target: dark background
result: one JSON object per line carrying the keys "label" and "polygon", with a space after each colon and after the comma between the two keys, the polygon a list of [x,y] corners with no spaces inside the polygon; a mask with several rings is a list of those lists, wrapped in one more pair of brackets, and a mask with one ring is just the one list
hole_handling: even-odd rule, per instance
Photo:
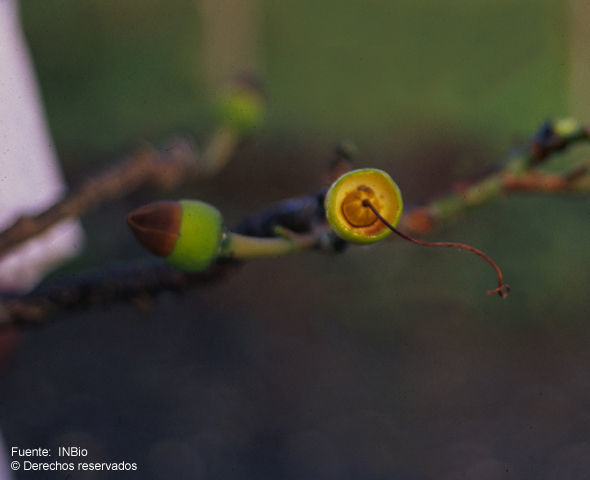
{"label": "dark background", "polygon": [[[487,252],[501,265],[513,293],[504,301],[483,294],[495,284],[490,268],[467,253],[424,249],[399,242],[349,250],[341,257],[307,253],[286,258],[250,262],[221,282],[182,293],[160,295],[147,312],[126,304],[58,315],[56,324],[25,333],[16,352],[0,373],[0,424],[8,446],[34,447],[85,446],[91,461],[137,461],[140,471],[136,478],[435,479],[584,479],[590,476],[590,328],[588,324],[589,248],[588,199],[571,196],[514,195],[484,206],[439,229],[431,238],[467,242]],[[569,33],[566,4],[556,1],[328,1],[261,1],[258,64],[270,97],[265,125],[236,153],[230,165],[211,181],[188,186],[166,197],[195,197],[220,207],[229,225],[270,202],[317,190],[336,141],[349,137],[360,147],[357,165],[384,168],[397,180],[408,203],[443,192],[453,181],[484,170],[529,136],[545,118],[568,115]],[[22,1],[23,19],[55,142],[68,180],[72,185],[129,151],[142,140],[157,142],[176,132],[192,132],[203,142],[213,127],[215,87],[207,83],[203,65],[202,11],[194,1],[65,1]],[[124,214],[163,195],[146,191],[84,217],[87,245],[84,255],[52,275],[59,278],[116,261],[146,257],[126,228]],[[548,166],[555,169],[589,150],[579,149]],[[131,474],[76,474],[72,478],[123,478]],[[22,473],[15,478],[45,478],[44,474]]]}

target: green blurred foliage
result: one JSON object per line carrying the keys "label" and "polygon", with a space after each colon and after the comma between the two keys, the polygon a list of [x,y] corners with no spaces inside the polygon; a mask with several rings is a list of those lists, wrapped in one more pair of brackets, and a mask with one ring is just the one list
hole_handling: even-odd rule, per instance
{"label": "green blurred foliage", "polygon": [[423,124],[448,131],[462,131],[493,136],[495,142],[506,142],[509,136],[564,108],[565,9],[563,3],[552,0],[498,1],[378,1],[356,2],[328,1],[320,3],[309,1],[270,1],[266,26],[266,50],[274,120],[287,129],[292,126],[344,131],[354,136],[363,135],[375,140],[402,135],[407,128]]}
{"label": "green blurred foliage", "polygon": [[[304,136],[352,137],[362,146],[388,142],[401,151],[433,134],[441,136],[474,135],[502,149],[517,134],[530,131],[541,119],[562,113],[565,106],[565,5],[557,0],[436,1],[388,0],[355,1],[267,0],[263,2],[262,61],[269,98],[268,133]],[[155,139],[180,127],[202,130],[212,121],[212,92],[207,92],[203,83],[198,9],[195,0],[99,1],[62,0],[57,2],[21,2],[24,24],[38,70],[53,133],[60,152],[95,150],[107,152],[139,138]]]}
{"label": "green blurred foliage", "polygon": [[[96,151],[107,152],[140,139],[152,140],[181,126],[199,126],[205,120],[208,102],[201,84],[199,57],[198,19],[194,3],[190,0],[123,2],[113,0],[85,1],[66,0],[55,2],[21,2],[21,8],[25,30],[34,58],[54,138],[60,152],[77,152],[81,154]],[[64,160],[71,160],[66,154]]]}

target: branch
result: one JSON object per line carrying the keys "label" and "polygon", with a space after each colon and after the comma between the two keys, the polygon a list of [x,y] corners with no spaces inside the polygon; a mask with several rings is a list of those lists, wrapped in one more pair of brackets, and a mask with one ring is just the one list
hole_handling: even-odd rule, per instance
{"label": "branch", "polygon": [[583,164],[568,173],[564,174],[553,174],[536,171],[532,171],[524,175],[518,176],[507,174],[503,175],[503,190],[508,193],[521,191],[545,193],[585,193],[590,192],[590,180],[589,167]]}
{"label": "branch", "polygon": [[119,165],[109,168],[86,181],[71,193],[47,209],[35,215],[23,215],[12,225],[0,233],[0,259],[21,243],[43,233],[56,224],[68,218],[80,216],[102,204],[125,197],[143,187],[148,185],[164,190],[173,189],[184,181],[210,177],[220,171],[227,163],[239,142],[257,128],[262,123],[265,107],[265,100],[262,86],[253,76],[241,75],[232,81],[219,106],[219,126],[212,134],[201,156],[188,139],[173,139],[165,150],[159,151],[149,145]]}
{"label": "branch", "polygon": [[552,122],[545,122],[529,142],[526,148],[519,150],[506,162],[481,178],[456,184],[450,192],[430,201],[427,205],[410,207],[406,211],[399,226],[413,234],[425,234],[471,209],[495,199],[505,194],[525,191],[543,193],[590,193],[590,176],[587,162],[579,165],[569,171],[558,174],[544,172],[539,169],[554,154],[576,144],[590,141],[590,128],[568,119]]}
{"label": "branch", "polygon": [[42,286],[27,294],[0,294],[0,329],[18,326],[23,327],[45,324],[53,314],[70,310],[105,305],[117,302],[131,301],[139,307],[147,307],[151,298],[163,291],[173,291],[180,292],[192,287],[220,280],[236,266],[238,262],[228,262],[218,263],[202,273],[187,273],[169,266],[162,262],[154,261],[152,262],[140,262],[117,265],[112,265],[100,271],[77,275],[73,278]]}
{"label": "branch", "polygon": [[[226,259],[218,262],[203,273],[188,274],[159,262],[126,265],[108,268],[100,272],[76,276],[71,280],[42,286],[29,293],[21,295],[0,294],[0,327],[39,325],[45,323],[50,316],[61,311],[122,301],[132,301],[140,305],[163,291],[180,291],[195,285],[206,284],[221,278],[238,262]],[[476,180],[464,182],[450,193],[421,206],[408,207],[401,221],[401,229],[414,233],[427,233],[442,223],[473,207],[494,199],[503,194],[526,191],[547,193],[564,192],[590,193],[590,176],[587,162],[563,174],[552,174],[539,171],[538,167],[553,153],[580,142],[588,140],[590,136],[587,128],[570,129],[565,135],[557,123],[544,125],[541,132],[535,135],[525,150],[520,151],[503,166]],[[242,236],[273,237],[278,241],[277,235],[292,242],[289,248],[280,248],[282,254],[311,249],[332,252],[342,252],[348,244],[326,229],[324,204],[325,191],[272,204],[261,212],[243,220],[231,230]],[[277,248],[269,253],[277,254]],[[254,256],[261,256],[265,252],[260,252]]]}

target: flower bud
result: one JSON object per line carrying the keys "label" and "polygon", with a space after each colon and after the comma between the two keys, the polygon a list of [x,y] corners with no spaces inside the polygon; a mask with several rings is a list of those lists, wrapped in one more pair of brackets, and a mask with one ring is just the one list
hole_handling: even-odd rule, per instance
{"label": "flower bud", "polygon": [[195,272],[204,270],[218,257],[222,236],[222,217],[219,211],[212,206],[201,201],[189,200],[183,200],[179,202],[169,201],[153,203],[136,209],[127,216],[127,222],[139,242],[147,249],[154,254],[165,258],[168,263],[181,269],[187,271]]}
{"label": "flower bud", "polygon": [[252,77],[243,75],[235,80],[227,91],[220,97],[218,108],[221,123],[228,126],[233,130],[240,134],[245,135],[250,133],[261,125],[265,114],[266,101],[262,88],[257,79]]}

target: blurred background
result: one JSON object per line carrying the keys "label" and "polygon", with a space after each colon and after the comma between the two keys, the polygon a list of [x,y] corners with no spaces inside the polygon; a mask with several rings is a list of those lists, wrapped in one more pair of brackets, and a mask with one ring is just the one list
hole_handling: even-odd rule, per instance
{"label": "blurred background", "polygon": [[[35,447],[84,446],[92,461],[136,461],[143,479],[185,478],[386,479],[583,479],[590,473],[590,331],[588,301],[590,245],[588,198],[571,196],[512,195],[473,211],[432,234],[431,239],[463,241],[483,249],[499,263],[513,292],[504,302],[483,293],[495,284],[491,269],[470,255],[391,242],[369,248],[351,248],[339,257],[309,253],[280,259],[251,261],[221,282],[179,294],[161,294],[146,312],[128,304],[61,314],[55,324],[26,333],[0,373],[0,423],[8,446]],[[203,143],[216,125],[215,101],[226,81],[239,72],[254,72],[263,79],[269,99],[265,125],[237,150],[228,167],[212,180],[191,185],[164,198],[198,197],[221,208],[229,225],[273,201],[317,190],[337,142],[351,139],[360,149],[355,166],[387,169],[400,186],[408,204],[443,193],[454,181],[487,169],[528,138],[545,119],[574,114],[590,123],[588,6],[581,0],[412,1],[208,0],[79,1],[44,2],[29,0],[20,3],[23,26],[35,65],[51,131],[67,181],[73,186],[145,141],[157,143],[176,133],[190,133]],[[87,237],[85,252],[49,278],[63,277],[113,262],[146,257],[124,224],[124,215],[139,205],[165,197],[161,193],[145,191],[82,218]],[[590,154],[589,148],[578,148],[555,162]],[[74,474],[73,478],[110,478],[106,474]]]}

